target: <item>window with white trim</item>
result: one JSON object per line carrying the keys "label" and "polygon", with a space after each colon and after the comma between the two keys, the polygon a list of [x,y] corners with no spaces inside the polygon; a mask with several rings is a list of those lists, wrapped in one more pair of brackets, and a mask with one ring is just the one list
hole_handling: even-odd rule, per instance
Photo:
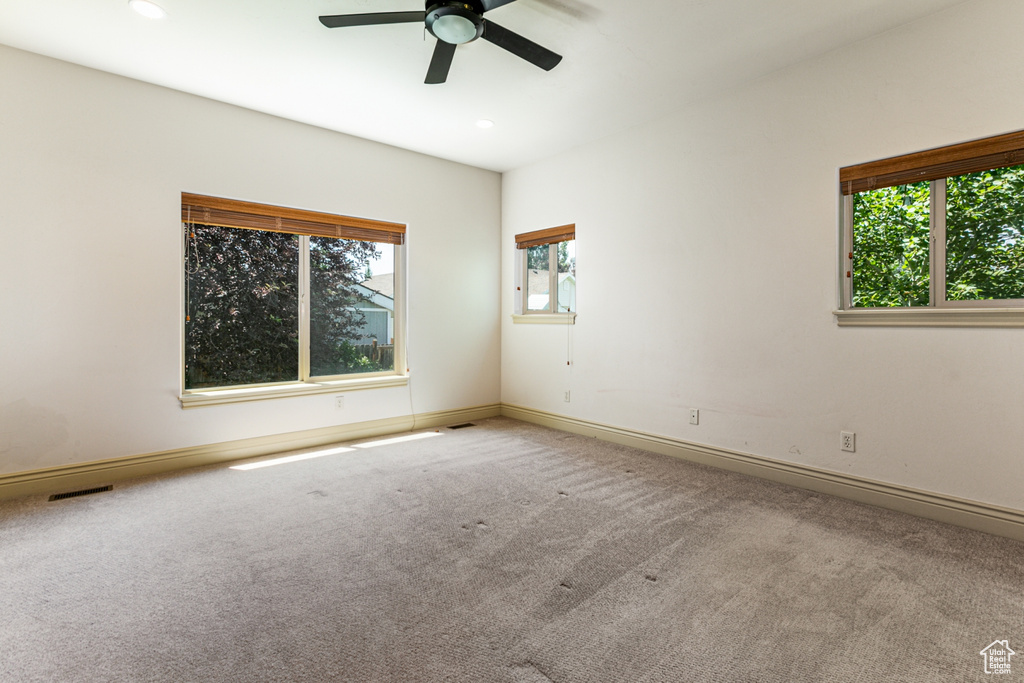
{"label": "window with white trim", "polygon": [[842,311],[858,311],[896,309],[900,311],[1010,309],[1024,310],[1024,132],[1020,132],[841,169],[842,221],[841,255]]}
{"label": "window with white trim", "polygon": [[388,223],[183,193],[184,275],[183,396],[210,391],[316,385],[359,378],[369,380],[404,375],[402,274],[405,225]]}
{"label": "window with white trim", "polygon": [[517,311],[524,315],[553,314],[570,315],[576,313],[576,277],[575,224],[516,235],[518,273],[517,281]]}

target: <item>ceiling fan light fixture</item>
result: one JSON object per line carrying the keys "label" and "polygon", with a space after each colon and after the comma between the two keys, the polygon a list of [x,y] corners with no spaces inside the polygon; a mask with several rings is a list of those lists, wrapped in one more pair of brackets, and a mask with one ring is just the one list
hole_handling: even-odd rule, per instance
{"label": "ceiling fan light fixture", "polygon": [[450,14],[438,18],[433,24],[434,33],[440,39],[451,44],[460,44],[468,42],[472,40],[476,37],[476,27],[473,22],[466,18],[456,14]]}
{"label": "ceiling fan light fixture", "polygon": [[471,7],[460,2],[452,2],[444,4],[436,5],[429,10],[426,17],[426,26],[430,33],[440,40],[453,45],[468,43],[480,37],[483,32],[483,22],[480,16],[472,11]]}
{"label": "ceiling fan light fixture", "polygon": [[166,17],[166,11],[160,6],[149,0],[130,0],[128,4],[130,8],[138,14],[149,19],[162,19]]}
{"label": "ceiling fan light fixture", "polygon": [[494,121],[489,119],[481,119],[476,122],[477,127],[484,129],[488,129],[494,127],[495,125]]}

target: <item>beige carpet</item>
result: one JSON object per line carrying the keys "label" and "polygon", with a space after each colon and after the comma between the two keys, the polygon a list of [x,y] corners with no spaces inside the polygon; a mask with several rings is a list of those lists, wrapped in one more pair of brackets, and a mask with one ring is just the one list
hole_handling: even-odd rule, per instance
{"label": "beige carpet", "polygon": [[529,683],[696,681],[986,681],[980,650],[998,638],[1022,653],[1004,682],[1024,678],[1024,546],[1018,543],[498,417],[438,436],[248,471],[218,467],[122,485],[110,492],[53,502],[40,498],[0,504],[0,681],[455,681]]}

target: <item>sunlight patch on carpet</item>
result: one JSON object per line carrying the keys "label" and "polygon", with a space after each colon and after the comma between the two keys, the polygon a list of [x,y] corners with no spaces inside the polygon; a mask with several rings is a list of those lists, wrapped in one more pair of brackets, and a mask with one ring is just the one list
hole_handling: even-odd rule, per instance
{"label": "sunlight patch on carpet", "polygon": [[299,461],[312,459],[340,453],[352,452],[355,449],[346,447],[337,447],[295,455],[282,457],[239,465],[231,466],[230,469],[243,471],[256,469],[285,464]]}
{"label": "sunlight patch on carpet", "polygon": [[354,448],[371,448],[404,442],[412,441],[432,437],[441,436],[441,432],[422,432],[424,433],[413,434],[405,436],[367,442],[353,445]]}

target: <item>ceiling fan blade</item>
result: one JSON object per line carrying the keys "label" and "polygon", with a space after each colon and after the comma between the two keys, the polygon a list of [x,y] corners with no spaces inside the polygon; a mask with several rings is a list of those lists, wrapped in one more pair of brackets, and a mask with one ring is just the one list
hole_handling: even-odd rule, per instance
{"label": "ceiling fan blade", "polygon": [[517,0],[481,0],[481,4],[483,7],[483,11],[486,12],[494,9],[511,3]]}
{"label": "ceiling fan blade", "polygon": [[545,70],[551,70],[562,60],[561,56],[523,37],[488,20],[484,20],[484,29],[482,38],[520,57]]}
{"label": "ceiling fan blade", "polygon": [[436,44],[426,77],[425,84],[440,84],[446,81],[453,59],[457,45],[448,43],[439,39]]}
{"label": "ceiling fan blade", "polygon": [[410,12],[390,12],[361,14],[320,16],[319,20],[325,26],[330,28],[404,23],[425,22],[426,11],[412,11]]}

